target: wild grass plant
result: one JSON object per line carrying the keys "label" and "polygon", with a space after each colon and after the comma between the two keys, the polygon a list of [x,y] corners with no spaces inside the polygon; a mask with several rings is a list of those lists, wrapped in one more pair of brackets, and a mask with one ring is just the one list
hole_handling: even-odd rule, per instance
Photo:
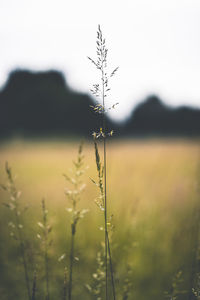
{"label": "wild grass plant", "polygon": [[9,194],[9,198],[7,201],[3,203],[12,213],[12,220],[10,220],[8,224],[10,228],[10,236],[15,239],[19,247],[22,264],[24,271],[24,275],[25,283],[27,294],[28,299],[31,300],[31,295],[35,293],[31,293],[31,286],[28,262],[28,256],[27,251],[28,249],[24,234],[23,227],[24,229],[23,220],[23,213],[26,211],[27,207],[22,208],[20,201],[21,191],[18,190],[15,183],[15,179],[13,176],[11,168],[8,164],[7,161],[5,165],[5,169],[7,176],[8,180],[6,185],[1,184],[0,187]]}
{"label": "wild grass plant", "polygon": [[[96,47],[97,51],[97,59],[95,60],[89,57],[88,58],[100,73],[100,83],[93,84],[93,88],[91,90],[92,93],[98,100],[96,105],[92,106],[94,112],[102,115],[102,123],[100,128],[98,132],[93,132],[96,162],[98,177],[98,183],[92,179],[93,183],[99,187],[100,191],[100,195],[96,202],[99,207],[104,213],[104,226],[105,248],[105,299],[107,300],[109,296],[108,285],[108,265],[110,266],[110,270],[112,287],[113,299],[116,300],[115,286],[114,273],[112,260],[111,247],[109,239],[108,226],[108,214],[107,191],[107,137],[113,135],[113,129],[109,133],[106,124],[106,115],[107,111],[115,107],[119,103],[114,103],[113,105],[108,107],[106,104],[106,99],[108,98],[110,90],[110,78],[113,77],[118,69],[118,67],[113,70],[110,74],[108,74],[107,67],[107,58],[108,50],[106,46],[105,38],[104,38],[101,30],[100,25],[98,26],[97,35]],[[103,163],[101,163],[98,147],[97,140],[99,138],[103,138]]]}
{"label": "wild grass plant", "polygon": [[[71,205],[72,206],[66,210],[71,214],[71,236],[69,260],[69,273],[68,296],[68,300],[72,300],[73,282],[73,269],[74,261],[78,261],[80,259],[79,258],[75,256],[75,237],[77,229],[77,226],[79,222],[85,215],[88,211],[88,209],[78,209],[78,202],[79,204],[81,198],[81,194],[84,190],[85,189],[85,185],[82,181],[82,177],[85,171],[84,164],[83,147],[83,143],[81,143],[78,150],[78,156],[76,161],[73,161],[74,166],[74,170],[71,176],[64,174],[64,176],[67,182],[72,185],[73,188],[67,188],[65,189],[65,193]],[[64,258],[64,256],[61,257]]]}
{"label": "wild grass plant", "polygon": [[[179,291],[188,290],[187,294],[176,294],[177,300],[195,299],[194,291],[199,287],[193,284],[193,298],[189,298],[189,278],[190,272],[193,224],[196,224],[193,213],[194,201],[196,193],[193,187],[196,177],[197,156],[199,144],[193,144],[183,141],[167,143],[163,141],[146,142],[114,142],[109,145],[109,182],[114,188],[109,194],[111,210],[114,214],[114,223],[117,224],[112,238],[112,231],[108,232],[113,251],[116,288],[116,295],[118,299],[139,299],[143,300],[164,299],[164,291],[171,292],[173,274],[182,269],[183,281],[178,287]],[[20,175],[17,180],[18,186],[23,188],[23,193],[19,200],[22,212],[28,198],[31,206],[24,215],[20,215],[25,242],[25,250],[29,251],[26,236],[30,239],[38,254],[36,258],[38,267],[35,282],[32,278],[33,273],[31,268],[30,292],[33,299],[41,300],[45,298],[45,280],[44,249],[40,240],[35,235],[43,233],[42,228],[37,225],[38,221],[43,222],[40,199],[44,191],[48,191],[45,203],[49,210],[47,224],[51,223],[54,229],[48,236],[54,240],[52,246],[48,249],[50,293],[51,299],[67,299],[69,283],[69,264],[71,236],[71,212],[65,216],[66,199],[63,194],[63,183],[60,178],[63,171],[63,160],[69,165],[74,156],[77,145],[62,143],[58,147],[53,144],[47,144],[35,143],[33,153],[28,142],[24,142],[16,149],[13,144],[0,149],[2,164],[6,157],[12,162],[14,168]],[[85,206],[91,210],[84,221],[77,225],[75,239],[74,257],[79,257],[79,261],[73,260],[72,293],[72,299],[96,299],[95,294],[105,300],[105,244],[101,242],[104,236],[104,229],[102,225],[102,216],[95,208],[93,201],[96,191],[95,185],[88,184],[78,203],[77,210],[82,210]],[[18,241],[9,238],[7,223],[14,220],[13,210],[2,207],[0,211],[1,232],[0,237],[0,249],[1,283],[0,294],[2,300],[18,299],[23,300],[28,300],[24,276],[23,264],[18,264],[18,257],[21,256]],[[86,143],[84,161],[85,165],[90,164],[89,172],[98,184],[98,178],[95,164],[91,165],[90,161],[94,151]],[[8,197],[5,190],[0,190],[1,203],[5,203]],[[64,251],[67,256],[59,263],[58,258]],[[85,286],[87,282],[93,291],[88,292]],[[0,181],[5,182],[4,175],[0,171]],[[121,155],[125,158],[123,165],[119,163]],[[110,299],[112,299],[112,289],[109,285]],[[65,265],[67,270],[63,279]],[[74,177],[73,170],[69,177]],[[114,172],[117,165],[118,172]],[[135,174],[133,179],[132,170]]]}
{"label": "wild grass plant", "polygon": [[49,249],[52,243],[52,239],[51,239],[50,235],[52,228],[53,227],[49,224],[48,223],[48,211],[46,208],[46,206],[45,199],[42,199],[42,204],[41,202],[42,210],[42,220],[38,222],[37,223],[40,228],[40,232],[37,235],[38,239],[41,241],[42,251],[42,255],[44,259],[44,263],[45,281],[45,300],[50,300],[50,296],[49,285],[50,287],[49,278]]}
{"label": "wild grass plant", "polygon": [[99,300],[103,299],[103,290],[105,287],[105,258],[104,260],[105,254],[105,245],[103,242],[101,245],[101,249],[97,252],[96,261],[96,269],[94,273],[92,275],[92,279],[93,279],[91,284],[86,284],[86,287],[90,295],[91,294],[94,298],[95,299],[99,299]]}
{"label": "wild grass plant", "polygon": [[[30,279],[30,269],[29,269],[27,256],[28,247],[25,240],[23,229],[24,228],[22,214],[26,211],[26,207],[22,209],[20,201],[21,192],[17,190],[11,169],[6,162],[5,168],[8,180],[6,185],[1,184],[0,187],[9,194],[9,200],[3,203],[6,207],[10,209],[13,215],[13,220],[8,223],[9,227],[11,230],[10,235],[18,242],[23,268],[24,268],[25,282],[28,298],[31,300],[40,299],[41,296],[37,296],[37,280],[42,281],[44,277],[45,289],[45,300],[50,300],[50,287],[51,283],[49,277],[49,250],[52,243],[51,232],[53,227],[49,224],[48,217],[48,212],[44,198],[41,203],[42,213],[42,219],[36,223],[39,227],[39,231],[35,234],[40,242],[40,249],[34,249],[36,257],[39,254],[43,259],[43,266],[39,266],[38,270],[44,272],[44,276],[38,276],[36,271],[34,272],[32,285]],[[72,188],[65,188],[65,193],[71,205],[72,206],[66,209],[71,216],[71,236],[69,256],[69,261],[68,268],[65,267],[64,274],[63,295],[63,299],[67,299],[67,294],[69,300],[72,299],[73,283],[73,268],[74,262],[79,260],[77,256],[75,256],[75,235],[77,230],[77,226],[79,222],[85,215],[88,211],[88,209],[78,209],[78,204],[81,198],[81,194],[85,188],[85,185],[82,181],[82,177],[86,169],[84,166],[83,143],[81,143],[78,149],[77,161],[73,161],[74,169],[70,175],[63,174],[69,185],[72,185]],[[57,260],[59,261],[65,259],[67,251]],[[67,276],[69,272],[69,281]],[[37,261],[40,265],[40,260]]]}
{"label": "wild grass plant", "polygon": [[179,298],[179,296],[187,293],[187,291],[183,289],[183,287],[181,286],[183,282],[184,283],[183,275],[182,271],[178,271],[174,276],[172,279],[172,284],[170,290],[164,293],[166,299],[175,300]]}

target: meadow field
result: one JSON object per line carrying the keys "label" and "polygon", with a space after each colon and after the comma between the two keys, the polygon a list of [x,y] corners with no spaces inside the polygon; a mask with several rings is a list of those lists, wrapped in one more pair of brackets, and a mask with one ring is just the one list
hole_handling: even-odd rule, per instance
{"label": "meadow field", "polygon": [[[145,140],[116,140],[109,142],[107,149],[108,210],[109,216],[113,215],[112,220],[113,228],[111,242],[117,299],[122,300],[130,299],[149,300],[173,299],[193,299],[191,292],[193,284],[195,265],[195,252],[198,242],[198,218],[200,203],[200,141],[189,139],[166,140],[152,139]],[[8,181],[5,169],[6,160],[12,169],[12,174],[16,176],[15,182],[18,190],[22,192],[20,199],[20,205],[28,208],[21,216],[24,235],[26,242],[28,267],[31,284],[36,273],[36,299],[45,299],[45,276],[42,244],[37,235],[42,231],[38,224],[42,219],[41,199],[45,199],[46,207],[48,211],[48,223],[52,225],[52,230],[49,234],[49,238],[52,242],[48,250],[49,272],[49,299],[63,299],[63,292],[64,272],[68,281],[70,242],[70,214],[67,210],[71,205],[67,199],[64,190],[69,187],[69,183],[64,179],[63,173],[70,175],[70,171],[73,167],[73,160],[76,160],[79,142],[75,140],[71,141],[58,140],[48,141],[37,140],[27,141],[17,139],[0,144],[0,183],[4,184]],[[97,297],[88,290],[95,285],[100,267],[99,262],[103,249],[104,234],[102,230],[103,222],[103,216],[95,203],[98,193],[97,187],[91,182],[90,178],[96,180],[97,176],[93,142],[84,142],[83,153],[86,170],[82,180],[87,186],[82,194],[78,207],[89,210],[83,219],[78,222],[75,243],[75,256],[73,280],[73,292],[72,299],[104,299],[104,286]],[[27,298],[23,272],[18,243],[12,236],[13,211],[4,205],[9,199],[9,193],[0,189],[0,300],[17,299],[23,300]]]}

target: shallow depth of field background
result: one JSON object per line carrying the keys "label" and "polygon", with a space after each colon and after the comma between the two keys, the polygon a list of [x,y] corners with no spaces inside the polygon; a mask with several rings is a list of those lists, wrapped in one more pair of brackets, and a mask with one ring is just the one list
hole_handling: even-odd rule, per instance
{"label": "shallow depth of field background", "polygon": [[[0,39],[1,45],[0,68],[0,184],[6,184],[5,162],[8,162],[16,179],[16,186],[21,192],[21,205],[28,208],[22,216],[28,256],[28,268],[32,284],[34,271],[37,270],[37,281],[36,300],[45,300],[45,282],[44,259],[40,240],[36,237],[41,230],[37,223],[42,220],[41,199],[45,199],[48,212],[48,221],[53,227],[51,234],[52,244],[49,250],[50,296],[50,300],[63,299],[64,268],[69,266],[70,236],[71,232],[70,215],[66,209],[71,207],[63,191],[69,186],[62,173],[70,174],[82,135],[86,138],[83,151],[86,170],[83,180],[87,185],[80,202],[80,208],[90,209],[78,225],[75,240],[75,254],[77,258],[74,265],[72,300],[104,300],[106,292],[102,292],[102,299],[97,299],[88,293],[85,285],[94,283],[97,266],[96,258],[104,240],[104,216],[95,203],[99,191],[89,178],[97,179],[92,133],[99,132],[102,125],[102,118],[90,109],[100,100],[92,96],[91,89],[96,84],[101,84],[101,75],[88,60],[88,56],[96,61],[96,31],[101,27],[108,51],[107,61],[110,93],[106,99],[106,135],[114,129],[114,137],[108,138],[107,157],[108,202],[109,216],[113,214],[114,231],[111,238],[117,300],[127,300],[123,295],[128,283],[129,295],[128,300],[166,300],[165,292],[172,293],[173,277],[182,273],[176,300],[193,300],[194,275],[200,274],[200,256],[196,257],[197,249],[200,245],[199,229],[200,205],[200,38],[200,0],[152,0],[102,1],[87,0],[83,1],[49,0],[0,1]],[[0,188],[0,300],[27,300],[23,269],[18,244],[10,235],[12,229],[8,224],[13,221],[12,211],[4,205],[10,196]],[[114,77],[109,76],[118,65],[119,69]],[[66,252],[66,259],[58,260]]]}
{"label": "shallow depth of field background", "polygon": [[[198,166],[200,161],[199,140],[181,139],[167,140],[147,139],[145,140],[136,140],[110,141],[108,145],[108,191],[109,213],[114,215],[113,220],[115,228],[112,238],[113,257],[116,274],[116,280],[117,292],[119,299],[129,270],[132,283],[130,299],[164,299],[164,292],[171,289],[173,276],[180,270],[183,274],[183,282],[181,288],[187,292],[190,286],[190,280],[193,256],[192,250],[195,242],[195,215],[199,205],[198,186],[199,188]],[[30,141],[15,140],[2,143],[0,147],[0,182],[5,183],[7,179],[4,170],[5,161],[8,161],[16,177],[17,188],[22,191],[22,201],[24,205],[28,204],[29,208],[24,215],[24,226],[28,243],[31,260],[31,270],[38,269],[38,299],[43,299],[43,262],[39,245],[39,241],[35,235],[40,231],[37,222],[42,219],[41,204],[41,198],[45,198],[49,213],[49,221],[53,226],[52,236],[53,242],[50,251],[50,287],[52,299],[57,299],[62,296],[64,267],[68,265],[68,257],[59,263],[58,259],[64,252],[69,253],[70,229],[69,213],[64,209],[70,206],[64,194],[64,188],[69,186],[62,175],[64,173],[70,174],[69,170],[72,166],[72,161],[76,158],[78,146],[78,140],[69,141],[59,140],[36,140]],[[80,207],[89,208],[89,212],[83,220],[78,224],[75,255],[80,259],[75,263],[74,284],[74,299],[93,299],[86,290],[85,284],[91,284],[95,273],[97,252],[101,249],[101,243],[104,239],[103,232],[99,229],[103,223],[103,216],[94,202],[99,192],[88,177],[97,178],[93,146],[92,141],[84,144],[85,166],[89,166],[85,174],[84,179],[87,186],[80,203]],[[1,207],[0,214],[0,225],[1,229],[0,238],[0,269],[1,285],[0,289],[1,299],[26,299],[23,270],[21,266],[16,241],[9,236],[8,222],[12,220],[12,212],[2,205],[9,195],[0,190]],[[179,299],[187,299],[188,293],[180,295]]]}

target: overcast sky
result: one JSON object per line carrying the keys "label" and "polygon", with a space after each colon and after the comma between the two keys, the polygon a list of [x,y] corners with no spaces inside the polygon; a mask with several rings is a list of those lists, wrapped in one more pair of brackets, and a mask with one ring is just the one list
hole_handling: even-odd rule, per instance
{"label": "overcast sky", "polygon": [[98,24],[100,24],[107,41],[108,52],[108,65],[112,71],[113,67],[120,66],[119,70],[112,83],[112,97],[111,102],[121,102],[112,115],[116,118],[121,119],[132,111],[133,106],[149,94],[156,93],[166,102],[171,105],[186,104],[200,106],[200,0],[104,0],[98,1],[92,0],[0,0],[0,87],[5,82],[10,71],[16,68],[27,68],[35,70],[57,69],[64,72],[68,83],[73,89],[85,92],[89,92],[91,84],[95,83],[96,71],[87,59],[87,55],[95,58],[96,50],[96,33]]}

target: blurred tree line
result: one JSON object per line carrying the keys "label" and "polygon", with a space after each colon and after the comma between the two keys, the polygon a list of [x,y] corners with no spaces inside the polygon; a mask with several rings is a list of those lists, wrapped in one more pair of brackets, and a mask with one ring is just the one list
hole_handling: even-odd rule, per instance
{"label": "blurred tree line", "polygon": [[[99,129],[101,122],[101,115],[96,115],[89,107],[94,101],[90,96],[71,90],[67,84],[62,73],[57,71],[37,72],[33,72],[25,70],[16,70],[11,72],[6,83],[0,91],[0,137],[9,137],[15,135],[21,135],[26,137],[37,136],[79,135],[88,136],[94,131]],[[200,135],[200,110],[188,107],[179,107],[174,109],[165,105],[157,96],[151,95],[134,109],[129,119],[123,123],[116,123],[107,117],[108,127],[118,131],[119,133],[131,136],[137,135],[141,136],[152,135],[162,135],[171,136],[176,135],[189,136],[193,135],[196,136]]]}

